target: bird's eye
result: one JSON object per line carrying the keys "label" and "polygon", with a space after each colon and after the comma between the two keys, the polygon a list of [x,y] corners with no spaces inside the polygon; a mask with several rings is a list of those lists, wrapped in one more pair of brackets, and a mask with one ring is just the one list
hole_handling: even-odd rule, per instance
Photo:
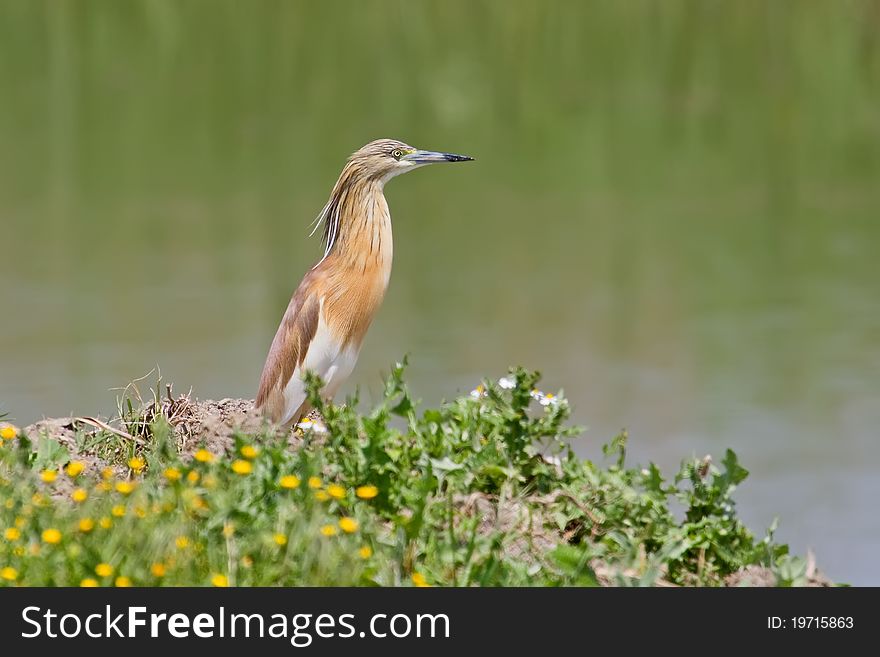
{"label": "bird's eye", "polygon": [[402,151],[399,149],[394,149],[391,153],[392,157],[395,159],[399,160],[402,156]]}

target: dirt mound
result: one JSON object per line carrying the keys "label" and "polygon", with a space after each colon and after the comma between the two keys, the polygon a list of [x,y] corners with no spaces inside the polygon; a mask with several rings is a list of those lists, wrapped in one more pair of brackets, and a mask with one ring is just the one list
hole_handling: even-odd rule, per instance
{"label": "dirt mound", "polygon": [[[775,587],[779,583],[775,574],[770,568],[756,565],[749,565],[727,576],[724,581],[726,587]],[[805,575],[805,586],[812,587],[829,587],[834,586],[833,582],[817,569],[814,556],[809,552],[807,559],[807,569]]]}
{"label": "dirt mound", "polygon": [[72,457],[83,461],[89,470],[98,470],[120,460],[112,458],[114,451],[125,450],[129,441],[143,446],[148,444],[154,423],[163,418],[172,428],[179,452],[186,456],[203,447],[218,455],[230,449],[235,432],[256,432],[265,428],[265,421],[255,409],[252,399],[193,400],[186,394],[174,398],[170,396],[147,405],[132,418],[127,419],[117,418],[104,420],[96,417],[72,417],[44,419],[25,428],[25,433],[35,438],[46,438],[64,447]]}
{"label": "dirt mound", "polygon": [[234,434],[238,432],[253,433],[262,430],[265,422],[260,413],[255,410],[253,400],[228,398],[220,400],[187,401],[186,410],[170,421],[177,439],[179,451],[185,455],[190,455],[198,449],[203,447],[214,453],[223,453],[231,448]]}
{"label": "dirt mound", "polygon": [[[84,472],[96,476],[101,470],[109,465],[107,461],[89,450],[81,448],[88,434],[94,435],[98,430],[94,425],[86,423],[85,418],[64,417],[60,418],[44,419],[25,428],[24,433],[36,442],[42,438],[53,441],[67,450],[71,459],[75,458],[85,464]],[[62,478],[57,484],[62,492],[70,492],[65,488],[70,488],[70,481]],[[122,474],[123,468],[114,468],[118,474]]]}

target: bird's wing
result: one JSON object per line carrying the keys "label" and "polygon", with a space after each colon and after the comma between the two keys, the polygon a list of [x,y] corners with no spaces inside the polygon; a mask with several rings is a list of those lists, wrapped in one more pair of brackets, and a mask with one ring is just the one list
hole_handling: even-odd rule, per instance
{"label": "bird's wing", "polygon": [[306,400],[305,390],[300,381],[296,391],[288,385],[294,377],[299,381],[301,370],[310,346],[318,328],[321,308],[321,303],[313,284],[314,272],[309,272],[293,295],[274,338],[262,373],[255,407],[263,410],[272,421],[284,425],[296,420]]}

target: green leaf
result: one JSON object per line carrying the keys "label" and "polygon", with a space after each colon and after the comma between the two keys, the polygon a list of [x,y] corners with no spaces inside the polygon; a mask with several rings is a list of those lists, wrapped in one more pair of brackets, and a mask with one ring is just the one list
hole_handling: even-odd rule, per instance
{"label": "green leaf", "polygon": [[590,554],[586,549],[565,545],[560,545],[551,551],[548,555],[552,562],[560,569],[571,584],[578,586],[598,586],[599,582],[593,570],[589,565]]}
{"label": "green leaf", "polygon": [[414,408],[412,401],[408,395],[404,394],[399,401],[391,410],[392,413],[399,416],[404,417]]}
{"label": "green leaf", "polygon": [[40,436],[38,440],[37,449],[32,465],[33,468],[39,470],[50,468],[56,468],[69,460],[69,454],[67,450],[55,440],[52,440],[44,436]]}
{"label": "green leaf", "polygon": [[433,469],[443,472],[449,472],[465,468],[462,464],[454,462],[447,456],[442,459],[430,459],[430,462]]}
{"label": "green leaf", "polygon": [[619,434],[615,436],[609,444],[603,445],[602,450],[606,458],[617,455],[617,465],[620,469],[624,467],[626,455],[626,445],[628,438],[628,433],[626,430],[622,430]]}
{"label": "green leaf", "polygon": [[749,471],[739,464],[737,456],[733,450],[727,448],[722,464],[724,468],[723,480],[726,486],[726,493],[732,492],[731,486],[736,486],[748,477]]}

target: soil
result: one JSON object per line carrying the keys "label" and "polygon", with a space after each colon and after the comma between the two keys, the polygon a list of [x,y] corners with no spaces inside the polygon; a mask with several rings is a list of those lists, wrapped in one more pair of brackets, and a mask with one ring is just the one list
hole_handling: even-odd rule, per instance
{"label": "soil", "polygon": [[[151,423],[161,415],[171,424],[180,454],[187,460],[198,449],[205,448],[215,454],[222,454],[232,448],[235,433],[251,433],[265,430],[265,421],[255,409],[253,400],[230,398],[218,400],[192,400],[187,394],[148,404],[135,422],[122,423],[118,420],[106,420],[90,417],[71,417],[44,419],[25,428],[25,433],[32,436],[44,436],[59,443],[87,465],[87,469],[96,471],[111,464],[97,455],[98,450],[78,451],[76,435],[81,433],[88,437],[98,436],[102,431],[111,430],[124,438],[137,442],[147,437]],[[300,440],[298,432],[289,433],[290,446],[296,446]],[[307,416],[313,420],[321,417],[313,411]]]}

